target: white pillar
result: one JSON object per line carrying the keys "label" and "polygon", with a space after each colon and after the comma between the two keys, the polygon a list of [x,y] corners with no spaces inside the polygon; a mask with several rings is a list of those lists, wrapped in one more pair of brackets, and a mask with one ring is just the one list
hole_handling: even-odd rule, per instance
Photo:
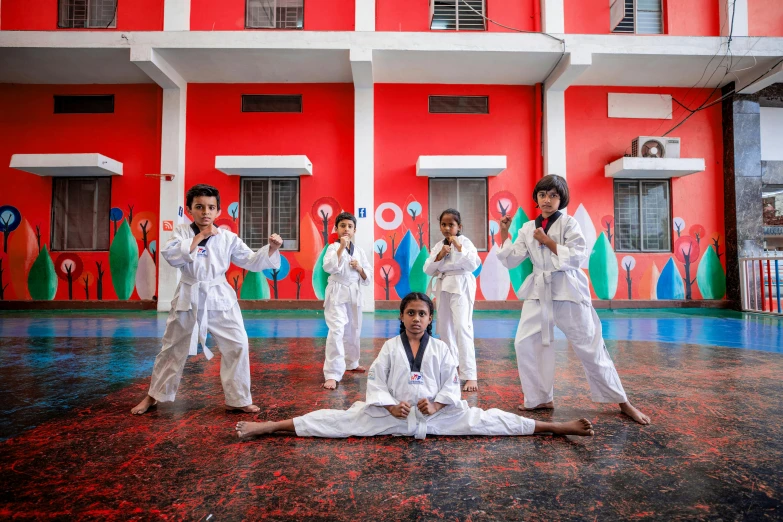
{"label": "white pillar", "polygon": [[190,26],[191,0],[165,0],[164,7],[164,31],[190,31]]}
{"label": "white pillar", "polygon": [[[372,72],[372,51],[363,49],[351,49],[350,57],[355,89],[354,102],[354,211],[358,221],[355,238],[356,244],[364,250],[371,262],[374,274],[374,109],[374,88]],[[374,301],[375,285],[361,287],[365,311],[375,311]]]}
{"label": "white pillar", "polygon": [[[748,0],[719,0],[721,36],[728,37],[730,33],[734,37],[743,37],[748,36],[749,29],[748,26]],[[732,24],[732,16],[733,18],[733,27]]]}
{"label": "white pillar", "polygon": [[542,31],[548,33],[565,33],[564,26],[564,0],[540,0],[541,12],[541,23]]}
{"label": "white pillar", "polygon": [[375,6],[376,0],[356,0],[355,9],[355,31],[375,31]]}
{"label": "white pillar", "polygon": [[546,90],[544,97],[544,174],[557,174],[566,178],[566,147],[565,108],[564,91]]}

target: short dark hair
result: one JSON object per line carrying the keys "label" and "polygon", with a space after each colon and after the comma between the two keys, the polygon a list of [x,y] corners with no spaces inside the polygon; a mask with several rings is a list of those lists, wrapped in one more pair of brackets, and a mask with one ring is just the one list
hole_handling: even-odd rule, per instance
{"label": "short dark hair", "polygon": [[186,194],[186,207],[191,209],[194,198],[202,196],[207,197],[215,197],[217,201],[217,209],[221,210],[220,195],[218,189],[213,186],[205,184],[198,184],[191,187]]}
{"label": "short dark hair", "polygon": [[[459,211],[453,208],[448,208],[441,213],[438,220],[438,226],[442,221],[443,217],[446,215],[452,215],[459,226],[462,226],[461,220],[461,216]],[[457,236],[461,236],[461,232],[457,231]]]}
{"label": "short dark hair", "polygon": [[567,207],[569,202],[569,191],[566,179],[560,176],[552,174],[545,176],[536,184],[532,194],[533,201],[537,203],[537,194],[542,191],[547,192],[550,190],[555,190],[560,197],[559,209]]}
{"label": "short dark hair", "polygon": [[355,229],[357,225],[357,220],[355,216],[348,212],[342,212],[336,217],[335,222],[335,227],[337,227],[341,221],[345,220],[349,220],[353,222],[354,226]]}
{"label": "short dark hair", "polygon": [[[434,313],[434,305],[431,299],[426,294],[418,292],[411,292],[402,299],[400,306],[400,312],[401,318],[408,303],[414,301],[421,301],[426,303],[429,309],[431,317]],[[400,321],[400,332],[401,334],[405,332],[405,327],[402,318]],[[432,335],[432,322],[426,327],[426,332],[430,335]]]}

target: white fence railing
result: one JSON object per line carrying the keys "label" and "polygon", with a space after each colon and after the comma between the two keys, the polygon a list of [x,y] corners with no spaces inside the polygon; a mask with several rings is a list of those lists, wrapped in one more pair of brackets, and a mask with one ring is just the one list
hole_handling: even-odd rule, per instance
{"label": "white fence railing", "polygon": [[783,309],[781,305],[783,286],[783,253],[770,253],[770,255],[762,257],[756,257],[740,258],[740,275],[742,310],[747,311],[783,315]]}

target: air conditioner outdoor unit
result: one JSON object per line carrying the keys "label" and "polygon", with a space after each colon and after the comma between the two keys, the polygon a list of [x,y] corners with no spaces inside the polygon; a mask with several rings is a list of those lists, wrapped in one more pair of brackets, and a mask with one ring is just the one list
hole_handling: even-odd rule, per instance
{"label": "air conditioner outdoor unit", "polygon": [[632,150],[631,157],[654,158],[680,158],[680,138],[668,137],[659,137],[641,136],[632,140]]}

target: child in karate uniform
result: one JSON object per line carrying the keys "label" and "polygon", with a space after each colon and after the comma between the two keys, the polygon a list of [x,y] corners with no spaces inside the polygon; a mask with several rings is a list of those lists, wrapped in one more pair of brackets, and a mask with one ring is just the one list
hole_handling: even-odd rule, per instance
{"label": "child in karate uniform", "polygon": [[524,405],[520,405],[519,410],[553,409],[553,389],[555,365],[555,354],[551,344],[554,326],[562,330],[582,363],[590,386],[593,401],[603,403],[618,403],[622,412],[641,424],[650,424],[650,419],[634,407],[628,400],[614,365],[606,349],[602,334],[601,323],[592,305],[587,277],[580,267],[581,262],[589,255],[584,237],[576,220],[558,210],[567,206],[569,199],[568,187],[565,179],[555,175],[547,175],[538,182],[532,195],[541,211],[541,216],[524,224],[512,244],[509,235],[509,226],[513,217],[507,215],[499,222],[502,248],[497,255],[502,264],[511,270],[529,257],[535,269],[519,289],[518,297],[525,300],[515,341],[518,368],[524,395]]}
{"label": "child in karate uniform", "polygon": [[239,422],[235,427],[240,438],[282,431],[294,432],[298,436],[341,438],[353,436],[396,435],[425,439],[426,435],[528,435],[541,432],[551,432],[556,434],[590,436],[594,434],[591,423],[585,419],[560,423],[540,422],[496,409],[485,410],[468,406],[467,402],[460,399],[460,389],[455,360],[449,347],[441,341],[430,336],[433,311],[432,301],[422,293],[410,293],[403,299],[400,308],[401,334],[385,343],[368,374],[366,402],[356,402],[347,410],[318,410],[299,417],[278,422]]}

